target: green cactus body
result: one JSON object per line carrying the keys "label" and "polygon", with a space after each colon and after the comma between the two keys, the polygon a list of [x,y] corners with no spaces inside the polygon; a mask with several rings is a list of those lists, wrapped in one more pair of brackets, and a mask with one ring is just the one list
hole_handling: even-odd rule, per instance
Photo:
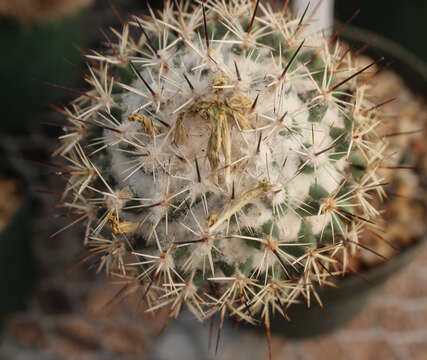
{"label": "green cactus body", "polygon": [[[201,320],[218,313],[254,323],[264,322],[267,327],[273,312],[285,315],[286,308],[295,302],[309,299],[315,284],[328,284],[332,276],[345,275],[347,258],[357,251],[358,235],[371,226],[378,212],[371,200],[372,194],[381,193],[383,181],[376,171],[384,156],[386,144],[377,134],[379,110],[369,111],[375,104],[369,99],[370,82],[351,77],[360,70],[339,42],[333,46],[320,36],[299,37],[299,21],[259,4],[258,14],[252,22],[254,7],[250,0],[231,0],[226,4],[212,0],[203,5],[186,5],[178,10],[167,1],[161,18],[133,19],[118,36],[118,42],[106,53],[87,56],[99,65],[90,68],[88,96],[77,99],[66,113],[71,124],[56,154],[66,158],[71,169],[63,205],[80,216],[87,216],[85,244],[99,257],[99,268],[126,281],[137,281],[153,310],[166,306],[175,317],[184,304]],[[141,34],[136,39],[129,36],[130,25]]]}

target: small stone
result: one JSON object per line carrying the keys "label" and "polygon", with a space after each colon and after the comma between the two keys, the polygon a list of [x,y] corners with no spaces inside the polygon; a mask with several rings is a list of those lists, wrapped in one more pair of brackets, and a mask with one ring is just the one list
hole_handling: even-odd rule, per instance
{"label": "small stone", "polygon": [[18,319],[14,317],[10,317],[5,321],[4,328],[5,333],[14,337],[23,345],[26,346],[41,349],[48,347],[48,341],[40,325],[33,321],[25,319]]}
{"label": "small stone", "polygon": [[[427,289],[424,282],[420,279],[418,279],[415,273],[412,268],[407,268],[406,270],[386,283],[385,287],[381,290],[381,294],[386,294],[388,297],[391,296],[405,300],[406,299],[418,299],[422,298],[427,297]],[[381,295],[375,298],[375,302],[381,303],[382,299]]]}
{"label": "small stone", "polygon": [[412,314],[411,312],[396,306],[387,306],[383,307],[379,306],[380,307],[376,307],[376,321],[380,327],[387,331],[403,333],[415,329],[415,325],[412,319]]}
{"label": "small stone", "polygon": [[[172,328],[169,328],[159,340],[153,350],[153,358],[162,360],[177,359],[194,360],[207,359],[203,352],[206,348],[200,345],[200,339],[197,335],[185,328],[181,328],[177,326],[173,326]],[[221,360],[235,360],[237,356],[229,358],[221,352]],[[241,359],[246,359],[242,355]]]}
{"label": "small stone", "polygon": [[416,328],[421,331],[426,329],[427,328],[426,323],[427,325],[427,297],[424,301],[424,306],[421,308],[415,309],[411,311],[413,321]]}
{"label": "small stone", "polygon": [[103,334],[104,342],[105,346],[113,352],[117,354],[126,355],[130,356],[133,355],[143,355],[146,350],[146,340],[144,336],[141,331],[136,328],[132,326],[126,325],[116,325],[106,330]]}
{"label": "small stone", "polygon": [[360,330],[372,328],[376,325],[375,320],[375,311],[370,307],[366,309],[362,312],[362,313],[354,318],[349,324],[346,328],[346,329],[350,331],[355,330]]}
{"label": "small stone", "polygon": [[404,348],[405,348],[409,355],[411,360],[427,360],[427,342],[425,341],[419,341],[417,342],[413,342],[406,344],[405,344]]}
{"label": "small stone", "polygon": [[302,346],[305,352],[309,354],[311,358],[318,360],[332,360],[330,359],[348,360],[352,359],[349,355],[350,349],[344,346],[338,342],[334,335],[323,337],[305,341]]}
{"label": "small stone", "polygon": [[415,269],[422,268],[427,269],[427,246],[422,246],[420,250],[416,256],[415,256],[411,265]]}
{"label": "small stone", "polygon": [[350,341],[343,343],[343,348],[347,349],[348,359],[355,360],[399,360],[388,343],[381,339],[372,338],[372,339],[361,341]]}
{"label": "small stone", "polygon": [[82,319],[69,319],[55,328],[55,335],[56,339],[55,344],[55,351],[64,356],[75,355],[94,351],[100,348],[100,341],[97,335],[97,331],[94,326],[87,321]]}

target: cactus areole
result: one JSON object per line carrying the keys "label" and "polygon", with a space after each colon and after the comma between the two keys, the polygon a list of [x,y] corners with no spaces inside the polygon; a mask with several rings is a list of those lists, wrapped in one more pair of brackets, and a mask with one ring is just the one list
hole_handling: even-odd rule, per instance
{"label": "cactus areole", "polygon": [[122,281],[126,293],[139,291],[150,312],[167,307],[171,317],[176,317],[185,305],[201,321],[218,313],[222,322],[227,317],[265,326],[268,334],[272,315],[287,318],[287,309],[295,302],[322,302],[315,289],[349,272],[349,260],[364,246],[359,242],[366,232],[379,234],[375,221],[379,214],[384,181],[377,171],[386,157],[387,139],[381,136],[383,124],[380,105],[369,96],[376,63],[357,65],[353,55],[335,36],[326,39],[319,33],[301,36],[310,11],[295,19],[287,9],[277,13],[266,4],[245,0],[211,1],[179,4],[167,1],[161,14],[134,18],[106,42],[107,51],[88,54],[87,81],[91,88],[62,111],[69,121],[56,154],[68,162],[62,175],[68,177],[61,205],[85,226],[84,244],[91,260],[97,259],[98,268],[116,281]]}

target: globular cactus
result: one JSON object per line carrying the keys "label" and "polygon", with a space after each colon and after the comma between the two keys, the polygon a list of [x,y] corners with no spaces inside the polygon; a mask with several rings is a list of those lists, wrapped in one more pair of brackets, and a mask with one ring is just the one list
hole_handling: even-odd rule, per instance
{"label": "globular cactus", "polygon": [[109,51],[87,55],[90,63],[86,79],[91,89],[62,111],[70,121],[56,153],[68,161],[67,180],[62,206],[86,224],[85,246],[99,262],[98,269],[125,283],[125,292],[140,291],[151,311],[166,307],[174,318],[185,304],[201,321],[219,312],[221,323],[227,315],[254,324],[264,324],[268,331],[272,315],[288,318],[287,309],[295,302],[321,300],[316,289],[349,271],[349,261],[363,245],[359,241],[365,232],[378,235],[374,220],[379,214],[384,181],[377,172],[385,158],[387,143],[380,135],[380,106],[368,97],[375,63],[359,67],[346,47],[333,37],[325,40],[321,34],[303,35],[307,14],[293,18],[287,10],[275,13],[268,5],[248,0],[211,1],[179,4],[166,1],[162,13],[134,19],[120,32],[114,31],[117,41],[107,40]]}

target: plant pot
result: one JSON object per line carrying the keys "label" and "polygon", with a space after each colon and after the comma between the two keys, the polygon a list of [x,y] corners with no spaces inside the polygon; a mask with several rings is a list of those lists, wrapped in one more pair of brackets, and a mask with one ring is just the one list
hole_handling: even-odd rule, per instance
{"label": "plant pot", "polygon": [[39,114],[49,104],[57,101],[64,96],[65,92],[46,83],[51,83],[68,87],[73,86],[80,75],[77,65],[82,60],[77,48],[85,48],[82,25],[85,16],[81,13],[75,15],[44,23],[37,23],[21,24],[5,18],[0,18],[0,41],[4,49],[0,64],[0,77],[4,86],[0,93],[3,105],[3,113],[0,125],[0,130],[14,132],[24,129],[26,125],[39,119]]}
{"label": "plant pot", "polygon": [[18,208],[10,217],[7,223],[0,232],[0,281],[3,289],[0,298],[0,327],[5,316],[9,313],[21,310],[25,307],[28,298],[34,286],[37,274],[32,246],[33,230],[33,215],[34,201],[24,185],[20,180],[18,175],[7,162],[7,160],[0,153],[0,174],[9,178],[18,180],[22,199]]}
{"label": "plant pot", "polygon": [[[271,320],[271,331],[289,338],[304,338],[322,335],[330,332],[344,325],[362,310],[369,297],[379,285],[383,284],[387,279],[394,275],[408,263],[427,239],[420,239],[411,246],[403,250],[391,260],[376,266],[356,276],[348,277],[337,282],[337,288],[327,287],[317,289],[324,306],[323,311],[314,298],[310,309],[304,304],[292,305],[287,314],[291,318],[290,322],[278,317]],[[414,56],[393,42],[385,39],[378,39],[378,41],[366,51],[366,55],[376,58],[383,56],[388,60],[395,60],[391,69],[401,76],[411,90],[416,93],[427,94],[427,70],[423,63]],[[343,36],[345,40],[358,48],[370,41],[374,37],[372,33],[349,26]]]}
{"label": "plant pot", "polygon": [[423,0],[413,0],[410,2],[403,2],[399,0],[388,0],[386,3],[383,1],[358,0],[353,2],[345,1],[335,1],[335,10],[336,14],[343,22],[351,17],[357,9],[361,9],[361,14],[351,21],[353,24],[364,29],[368,29],[380,35],[395,41],[414,53],[423,60],[427,62],[427,50],[425,46],[420,46],[420,38],[415,34],[422,34],[424,30],[424,25],[423,21],[427,15],[427,3]]}
{"label": "plant pot", "polygon": [[271,325],[271,330],[289,338],[304,338],[318,336],[326,334],[340,328],[362,311],[369,297],[375,289],[408,264],[426,240],[419,241],[414,245],[403,251],[394,259],[377,266],[368,271],[362,273],[358,276],[350,277],[338,282],[336,288],[330,287],[319,289],[318,293],[324,305],[324,309],[321,309],[317,302],[313,298],[311,307],[309,310],[305,304],[292,305],[287,314],[291,319],[290,323],[282,318],[273,319]]}

